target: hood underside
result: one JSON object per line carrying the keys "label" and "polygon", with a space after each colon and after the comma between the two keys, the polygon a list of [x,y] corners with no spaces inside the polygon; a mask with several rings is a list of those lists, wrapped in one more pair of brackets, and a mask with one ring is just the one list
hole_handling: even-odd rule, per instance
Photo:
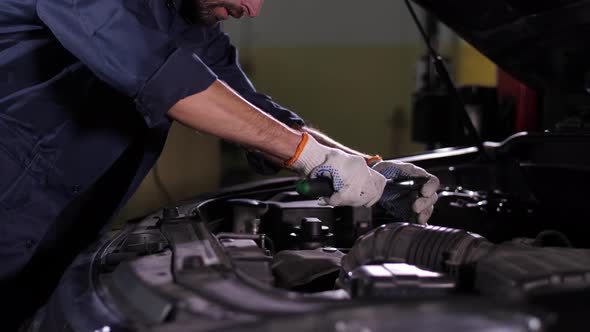
{"label": "hood underside", "polygon": [[535,1],[515,0],[415,0],[416,3],[435,16],[493,61],[504,70],[530,86],[545,92],[587,95],[590,82],[590,0],[539,0]]}

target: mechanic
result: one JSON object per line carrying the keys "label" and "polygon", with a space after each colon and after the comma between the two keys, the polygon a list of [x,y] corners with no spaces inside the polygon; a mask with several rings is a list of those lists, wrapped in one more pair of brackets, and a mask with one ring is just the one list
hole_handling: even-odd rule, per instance
{"label": "mechanic", "polygon": [[[259,164],[278,163],[304,176],[327,176],[332,178],[336,193],[325,199],[326,203],[336,205],[371,206],[382,197],[386,178],[402,175],[429,176],[425,171],[410,164],[388,162],[347,148],[315,130],[305,127],[302,119],[256,91],[239,67],[237,53],[218,23],[230,17],[257,16],[264,0],[3,0],[0,6],[0,66],[3,79],[0,83],[0,275],[3,304],[10,302],[15,321],[22,319],[43,302],[71,260],[90,243],[127,200],[156,161],[165,141],[171,122],[175,120],[195,129],[241,145],[266,157]],[[432,176],[413,207],[422,224],[431,216],[439,180]]]}

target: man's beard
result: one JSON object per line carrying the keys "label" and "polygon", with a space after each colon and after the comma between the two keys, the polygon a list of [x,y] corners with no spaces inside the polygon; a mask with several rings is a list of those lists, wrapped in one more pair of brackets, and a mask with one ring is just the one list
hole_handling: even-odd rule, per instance
{"label": "man's beard", "polygon": [[224,0],[185,0],[181,9],[183,16],[188,19],[194,24],[210,26],[216,24],[219,20],[213,10],[218,7],[224,7],[230,10],[232,10],[238,13],[242,11],[242,9]]}

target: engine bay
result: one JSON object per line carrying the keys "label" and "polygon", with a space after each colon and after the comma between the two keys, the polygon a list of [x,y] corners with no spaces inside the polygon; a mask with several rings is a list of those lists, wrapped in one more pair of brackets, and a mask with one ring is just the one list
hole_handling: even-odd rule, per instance
{"label": "engine bay", "polygon": [[539,331],[584,330],[584,313],[590,312],[590,255],[587,223],[590,211],[585,205],[583,187],[570,184],[590,183],[585,158],[566,152],[548,154],[547,150],[558,151],[560,146],[576,144],[581,148],[587,143],[587,137],[539,137],[519,135],[499,144],[487,145],[496,158],[492,163],[463,162],[474,157],[471,149],[446,150],[410,157],[404,160],[420,164],[441,179],[440,198],[428,226],[408,223],[389,214],[382,207],[333,207],[299,195],[295,190],[299,178],[280,178],[233,187],[171,206],[127,223],[123,229],[108,233],[77,260],[64,277],[47,310],[59,310],[62,314],[45,314],[38,318],[40,330],[52,330],[46,325],[67,321],[73,331],[95,329],[102,324],[116,330],[174,331],[179,330],[295,330],[323,328],[338,331],[422,330],[436,325],[440,330],[483,331]]}

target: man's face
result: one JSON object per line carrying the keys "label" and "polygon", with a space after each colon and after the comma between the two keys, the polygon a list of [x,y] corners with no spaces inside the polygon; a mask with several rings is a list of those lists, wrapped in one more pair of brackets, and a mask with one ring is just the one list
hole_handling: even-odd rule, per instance
{"label": "man's face", "polygon": [[255,17],[259,15],[264,0],[197,0],[198,6],[198,19],[202,24],[211,25],[221,21],[226,20],[231,16],[235,18],[240,18],[246,15],[250,17]]}

